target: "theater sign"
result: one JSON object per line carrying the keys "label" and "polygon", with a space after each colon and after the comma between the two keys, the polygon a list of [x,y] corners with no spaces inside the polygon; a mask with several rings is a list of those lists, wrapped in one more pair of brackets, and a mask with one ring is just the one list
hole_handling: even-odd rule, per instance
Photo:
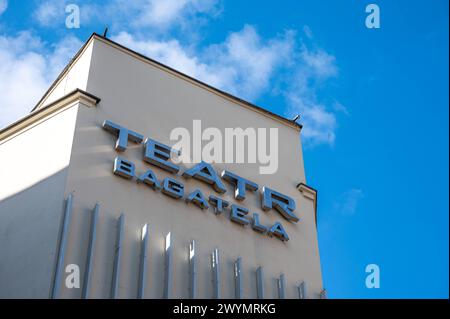
{"label": "theater sign", "polygon": [[[265,226],[260,223],[258,213],[253,213],[250,217],[248,208],[235,204],[231,204],[219,197],[212,195],[207,199],[200,189],[196,188],[190,192],[186,193],[186,202],[190,202],[202,209],[208,209],[212,205],[216,214],[221,214],[226,207],[230,206],[231,211],[230,220],[242,225],[251,224],[253,230],[263,234],[277,237],[283,241],[290,240],[281,223],[277,221],[274,225]],[[183,198],[186,191],[183,182],[169,177],[160,182],[154,172],[150,169],[137,175],[134,163],[118,156],[114,160],[113,173],[126,179],[136,179],[136,183],[142,183],[171,197],[177,199]],[[263,185],[261,192],[261,208],[265,210],[276,209],[286,220],[297,223],[299,219],[294,213],[296,206],[293,199]],[[161,168],[171,173],[177,173],[180,168],[176,165],[168,161],[173,153],[181,154],[170,147],[154,140],[147,138],[144,145],[143,161]],[[210,164],[203,161],[182,173],[183,177],[196,179],[210,185],[217,193],[222,194],[227,191],[218,174]],[[115,149],[120,152],[125,151],[129,140],[139,143],[143,142],[143,136],[109,121],[105,121],[102,128],[118,136],[115,145]],[[247,190],[255,192],[260,187],[253,182],[224,169],[220,176],[235,187],[234,199],[241,201],[245,200]]]}
{"label": "theater sign", "polygon": [[307,184],[301,145],[301,125],[187,76],[94,33],[87,41],[29,114],[0,131],[0,239],[3,243],[0,248],[0,298],[319,298],[324,297],[316,227],[317,191]]}

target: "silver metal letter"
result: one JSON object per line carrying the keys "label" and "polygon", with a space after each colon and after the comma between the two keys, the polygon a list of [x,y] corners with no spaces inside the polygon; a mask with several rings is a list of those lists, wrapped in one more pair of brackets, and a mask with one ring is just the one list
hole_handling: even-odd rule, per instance
{"label": "silver metal letter", "polygon": [[219,299],[220,297],[220,273],[219,258],[219,254],[218,249],[216,249],[212,252],[211,257],[211,265],[212,273],[213,293],[213,299]]}
{"label": "silver metal letter", "polygon": [[199,190],[201,189],[195,189],[194,191],[190,193],[186,200],[187,203],[191,202],[193,203],[202,209],[206,209],[209,208],[209,205],[205,197],[201,191]]}
{"label": "silver metal letter", "polygon": [[115,252],[113,266],[113,272],[111,288],[111,298],[116,300],[118,291],[117,293],[119,283],[120,269],[120,261],[122,250],[123,235],[124,225],[124,214],[122,213],[119,218],[117,224],[117,235],[115,247]]}
{"label": "silver metal letter", "polygon": [[212,186],[216,192],[221,193],[225,193],[226,189],[224,185],[211,165],[203,161],[193,167],[183,173],[182,176],[186,178],[192,177],[200,180]]}
{"label": "silver metal letter", "polygon": [[184,195],[184,185],[176,180],[171,178],[165,178],[163,182],[162,194],[163,193],[178,200],[180,198]]}
{"label": "silver metal letter", "polygon": [[147,258],[148,236],[148,224],[146,224],[142,227],[141,236],[141,242],[140,265],[139,274],[138,291],[137,298],[140,299],[144,298],[145,288],[146,277],[147,265]]}
{"label": "silver metal letter", "polygon": [[217,215],[221,214],[224,210],[224,208],[228,207],[229,206],[229,202],[222,199],[213,195],[210,195],[209,198],[209,202],[214,208],[214,213]]}
{"label": "silver metal letter", "polygon": [[247,208],[234,204],[232,205],[231,206],[231,212],[230,219],[233,221],[242,225],[246,225],[250,222],[249,221],[246,217],[249,211]]}
{"label": "silver metal letter", "polygon": [[133,163],[118,156],[117,156],[114,161],[114,165],[113,172],[114,174],[122,177],[128,179],[130,179],[134,177],[135,170],[135,166],[134,163]]}
{"label": "silver metal letter", "polygon": [[147,138],[145,142],[145,146],[144,161],[154,165],[163,169],[171,173],[176,173],[180,170],[178,166],[168,161],[172,152],[180,155],[180,152],[171,148],[171,147],[148,138]]}
{"label": "silver metal letter", "polygon": [[68,239],[68,231],[69,229],[72,210],[73,200],[73,195],[74,194],[70,193],[67,198],[66,203],[62,224],[59,241],[58,254],[55,270],[52,290],[51,294],[51,298],[54,299],[58,298],[61,284],[61,279],[64,266],[64,261],[66,250],[67,243]]}
{"label": "silver metal letter", "polygon": [[299,218],[292,212],[296,209],[295,201],[291,198],[265,186],[262,189],[262,210],[268,210],[274,208],[285,218],[290,221],[294,222],[298,222]]}
{"label": "silver metal letter", "polygon": [[122,152],[126,150],[128,144],[128,140],[137,143],[141,143],[144,137],[141,135],[133,131],[127,129],[108,120],[103,123],[103,128],[107,131],[119,137],[116,139],[115,151]]}
{"label": "silver metal letter", "polygon": [[172,249],[171,234],[170,232],[166,235],[165,240],[165,266],[164,283],[164,287],[163,298],[168,299],[172,297]]}
{"label": "silver metal letter", "polygon": [[255,213],[253,213],[252,224],[252,229],[261,233],[264,234],[267,232],[267,227],[263,226],[259,221],[259,214]]}
{"label": "silver metal letter", "polygon": [[221,174],[222,179],[223,179],[235,186],[235,196],[234,194],[235,199],[240,200],[244,200],[246,196],[246,189],[253,191],[255,191],[258,189],[258,185],[255,183],[239,176],[232,173],[228,171],[224,170]]}
{"label": "silver metal letter", "polygon": [[154,189],[161,189],[161,186],[158,180],[157,181],[157,177],[153,171],[149,169],[143,174],[137,178],[137,182],[139,183],[143,183]]}
{"label": "silver metal letter", "polygon": [[98,217],[100,205],[97,203],[92,214],[88,249],[87,254],[85,270],[83,287],[82,294],[82,299],[87,299],[89,296],[90,283],[91,275],[91,270],[93,262],[95,248],[96,232]]}
{"label": "silver metal letter", "polygon": [[287,234],[282,225],[278,222],[277,222],[270,228],[269,233],[269,234],[274,236],[282,240],[283,241],[288,241],[289,239],[288,235]]}

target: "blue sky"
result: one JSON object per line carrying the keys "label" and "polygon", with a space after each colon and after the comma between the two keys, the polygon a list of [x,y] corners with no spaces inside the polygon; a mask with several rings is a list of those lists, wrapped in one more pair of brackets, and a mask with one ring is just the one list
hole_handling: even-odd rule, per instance
{"label": "blue sky", "polygon": [[[330,298],[448,298],[449,189],[448,10],[448,1],[365,1],[359,0],[281,1],[181,0],[177,1],[137,0],[131,4],[126,0],[101,1],[36,1],[0,0],[0,128],[29,111],[71,57],[92,32],[102,33],[106,24],[110,27],[109,37],[147,55],[211,84],[285,116],[302,114],[305,165],[309,184],[319,190],[318,231],[324,283]],[[380,7],[381,29],[365,28],[365,6],[374,2]],[[380,289],[366,289],[365,284],[365,266],[374,263],[381,267]],[[68,29],[65,25],[65,4],[79,4],[81,18],[79,29]]]}

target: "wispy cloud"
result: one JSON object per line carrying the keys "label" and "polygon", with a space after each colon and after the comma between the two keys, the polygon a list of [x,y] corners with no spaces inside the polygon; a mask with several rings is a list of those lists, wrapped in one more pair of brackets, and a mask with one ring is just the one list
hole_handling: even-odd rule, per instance
{"label": "wispy cloud", "polygon": [[328,107],[317,98],[317,88],[322,86],[331,78],[337,77],[338,73],[338,69],[336,63],[336,58],[322,49],[309,49],[306,45],[302,45],[298,53],[294,58],[296,62],[293,68],[292,76],[290,77],[285,94],[287,105],[286,114],[290,117],[296,114],[301,114],[301,121],[304,126],[302,134],[307,146],[314,146],[320,144],[325,144],[334,145],[336,134],[336,116],[330,106]]}
{"label": "wispy cloud", "polygon": [[347,108],[342,104],[339,101],[335,100],[333,101],[332,107],[335,112],[342,113],[348,116],[350,114]]}
{"label": "wispy cloud", "polygon": [[308,25],[304,25],[303,30],[303,31],[307,38],[312,39],[313,37],[313,33],[311,29]]}
{"label": "wispy cloud", "polygon": [[0,127],[3,127],[28,113],[63,68],[70,58],[82,44],[79,40],[73,37],[64,38],[55,45],[47,47],[38,37],[29,32],[21,32],[14,36],[0,36],[0,77],[1,89],[0,100]]}
{"label": "wispy cloud", "polygon": [[8,1],[6,0],[0,0],[0,15],[2,15],[6,10],[8,6]]}
{"label": "wispy cloud", "polygon": [[364,197],[364,192],[360,189],[355,188],[347,191],[341,194],[335,202],[334,205],[334,210],[341,214],[348,215],[352,215],[356,213],[358,204],[360,200]]}
{"label": "wispy cloud", "polygon": [[60,26],[64,22],[65,6],[64,1],[46,0],[47,1],[40,2],[35,12],[34,13],[34,17],[40,25],[45,26]]}
{"label": "wispy cloud", "polygon": [[[166,28],[181,23],[187,18],[191,18],[196,15],[201,14],[212,14],[218,10],[217,7],[218,1],[212,0],[143,0],[134,2],[138,10],[136,14],[135,25],[139,27],[143,27],[150,26],[160,28]],[[123,2],[125,0],[118,0],[119,2]]]}
{"label": "wispy cloud", "polygon": [[320,80],[329,78],[337,75],[338,71],[335,62],[335,57],[320,49],[314,51],[308,50],[305,46],[302,48],[301,55],[307,68],[309,68],[310,72]]}
{"label": "wispy cloud", "polygon": [[[221,1],[215,0],[114,0],[99,4],[92,0],[86,0],[75,3],[80,7],[80,13],[81,25],[88,26],[99,22],[115,30],[127,30],[141,33],[150,30],[154,33],[158,33],[165,32],[176,27],[189,27],[196,23],[200,23],[201,17],[206,16],[210,18],[217,15],[221,12]],[[46,0],[38,3],[37,9],[34,14],[35,19],[41,26],[48,27],[59,27],[64,20],[65,10],[66,5],[73,3],[71,0]]]}
{"label": "wispy cloud", "polygon": [[209,45],[198,50],[183,46],[176,40],[165,41],[138,39],[125,31],[112,38],[116,41],[170,66],[180,71],[207,83],[248,99],[254,99],[260,96],[269,85],[277,68],[284,64],[292,53],[294,42],[294,38],[292,32],[287,32],[281,36],[270,39],[262,39],[253,26],[246,25],[242,30],[232,33],[221,43]]}

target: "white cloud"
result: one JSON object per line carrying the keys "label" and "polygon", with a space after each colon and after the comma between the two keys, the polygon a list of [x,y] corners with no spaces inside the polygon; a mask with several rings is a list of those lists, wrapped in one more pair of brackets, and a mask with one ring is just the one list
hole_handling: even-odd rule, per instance
{"label": "white cloud", "polygon": [[338,101],[335,100],[332,106],[334,111],[342,113],[348,116],[350,114],[347,108],[342,104]]}
{"label": "white cloud", "polygon": [[253,26],[246,25],[241,31],[230,34],[224,43],[209,48],[207,58],[215,72],[220,72],[223,77],[223,82],[221,87],[241,97],[252,100],[258,98],[264,91],[268,89],[274,74],[279,68],[288,64],[295,46],[295,34],[292,32],[287,32],[281,36],[270,39],[262,39]]}
{"label": "white cloud", "polygon": [[8,1],[6,0],[0,0],[0,15],[2,15],[6,10],[8,6]]}
{"label": "white cloud", "polygon": [[[171,27],[193,25],[198,16],[206,15],[210,17],[217,15],[221,12],[220,0],[114,0],[99,4],[93,0],[79,1],[81,24],[85,26],[94,23],[100,22],[111,27],[116,30],[132,30],[141,32],[145,30],[154,32],[158,31],[165,31]],[[71,2],[68,0],[45,0],[39,4],[34,15],[35,19],[43,26],[50,27],[54,27],[64,23],[66,15],[65,10],[65,6]]]}
{"label": "white cloud", "polygon": [[311,51],[304,47],[303,48],[301,54],[303,60],[312,73],[320,79],[324,79],[338,75],[337,68],[335,62],[335,57],[320,49],[315,51]]}
{"label": "white cloud", "polygon": [[34,17],[41,25],[45,26],[49,26],[60,25],[64,22],[64,17],[65,11],[64,1],[47,0],[40,3],[35,12]]}
{"label": "white cloud", "polygon": [[28,113],[37,102],[70,59],[81,45],[79,40],[71,37],[62,39],[59,43],[47,50],[45,46],[38,37],[34,36],[29,32],[21,32],[15,36],[0,36],[0,77],[1,88],[0,97],[0,127],[4,127]]}
{"label": "white cloud", "polygon": [[259,97],[268,86],[275,70],[288,58],[293,48],[294,42],[293,34],[289,32],[281,37],[263,41],[253,26],[245,26],[242,30],[230,34],[223,43],[211,45],[198,52],[193,52],[188,48],[183,47],[177,40],[162,41],[152,40],[138,40],[128,33],[123,32],[112,39],[195,78],[244,98],[253,99]]}
{"label": "white cloud", "polygon": [[179,17],[189,2],[188,0],[167,0],[163,1],[159,0],[150,0],[145,3],[140,14],[137,19],[139,25],[166,25],[172,22]]}
{"label": "white cloud", "polygon": [[[311,51],[304,44],[300,49],[294,69],[285,93],[286,100],[288,105],[286,111],[287,116],[291,117],[296,114],[301,115],[300,122],[303,124],[302,135],[307,146],[315,146],[321,144],[326,144],[333,145],[335,141],[337,124],[336,116],[331,109],[318,101],[316,92],[318,87],[328,80],[338,75],[338,69],[335,62],[335,57],[320,49]],[[335,105],[340,102],[335,101]]]}
{"label": "white cloud", "polygon": [[364,192],[360,189],[355,188],[347,191],[341,194],[335,202],[334,204],[334,208],[336,212],[346,215],[352,215],[356,212],[359,201],[364,197]]}
{"label": "white cloud", "polygon": [[[139,27],[152,27],[160,29],[165,29],[171,26],[183,24],[185,20],[190,19],[199,14],[204,14],[213,15],[220,11],[218,6],[219,2],[218,0],[139,0],[134,2],[127,14],[129,18],[131,16],[135,17],[133,25]],[[116,17],[125,0],[124,0],[116,0],[113,10]]]}
{"label": "white cloud", "polygon": [[307,38],[312,39],[313,37],[313,33],[311,29],[308,25],[304,25],[303,29],[304,33],[305,34]]}
{"label": "white cloud", "polygon": [[294,114],[298,114],[301,116],[299,121],[303,124],[302,136],[307,146],[315,146],[321,144],[326,144],[333,145],[335,141],[336,119],[335,115],[327,109],[324,105],[318,104],[310,100],[307,96],[302,96],[301,92],[292,91],[287,93],[287,101],[289,105],[287,111],[288,116],[292,118]]}

